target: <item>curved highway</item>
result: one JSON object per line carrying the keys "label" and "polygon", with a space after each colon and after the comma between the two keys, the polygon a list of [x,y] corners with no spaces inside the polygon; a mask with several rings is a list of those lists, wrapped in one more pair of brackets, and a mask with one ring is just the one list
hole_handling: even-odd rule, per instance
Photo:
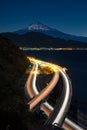
{"label": "curved highway", "polygon": [[[37,89],[36,82],[37,73],[38,67],[38,63],[36,62],[37,63],[32,63],[34,64],[30,75],[28,79],[27,86],[28,86],[27,89],[28,87],[28,92],[31,98],[35,96],[37,96],[31,100],[29,104],[30,106],[30,110],[31,110],[42,100],[52,91],[58,81],[59,77],[59,73],[60,70],[60,74],[62,75],[63,81],[66,87],[64,101],[62,104],[61,108],[59,112],[55,109],[47,102],[42,103],[41,107],[41,111],[42,109],[49,117],[50,115],[54,109],[55,112],[56,110],[56,116],[52,115],[51,118],[52,116],[52,120],[50,117],[50,120],[48,122],[51,120],[51,123],[54,124],[62,124],[63,120],[63,117],[64,119],[68,110],[67,104],[71,101],[68,99],[72,96],[71,95],[70,81],[67,75],[63,70],[63,69],[60,68],[62,67],[58,67],[58,69],[59,71],[56,71],[55,72],[54,76],[52,80],[46,88],[39,93]],[[67,129],[71,130],[71,128],[73,128],[77,130],[83,130],[82,128],[77,125],[73,122],[71,121],[67,118],[65,119],[64,128],[68,128],[66,129],[69,130]],[[31,73],[34,71],[36,73]],[[32,81],[32,86],[31,84]],[[48,62],[47,64],[49,64]],[[53,113],[55,113],[54,111]],[[41,65],[41,62],[40,63]]]}
{"label": "curved highway", "polygon": [[39,103],[49,95],[50,93],[54,88],[58,81],[59,77],[59,72],[57,72],[59,71],[55,72],[54,76],[50,83],[41,91],[39,95],[32,99],[29,103],[30,110],[31,110]]}
{"label": "curved highway", "polygon": [[[33,98],[35,95],[32,89],[32,84],[33,74],[35,78],[34,72],[36,67],[36,64],[34,64],[29,76],[27,82],[27,91],[30,97]],[[34,85],[33,84],[33,86],[34,86]]]}

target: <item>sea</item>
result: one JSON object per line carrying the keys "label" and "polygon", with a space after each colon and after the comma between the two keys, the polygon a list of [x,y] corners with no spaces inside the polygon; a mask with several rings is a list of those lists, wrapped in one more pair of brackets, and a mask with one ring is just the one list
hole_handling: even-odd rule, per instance
{"label": "sea", "polygon": [[67,72],[71,80],[72,84],[73,95],[72,96],[72,101],[78,103],[78,110],[83,114],[87,116],[87,50],[64,50],[60,49],[62,50],[29,50],[24,52],[29,56],[32,57],[45,61],[53,63],[59,65],[63,67],[65,67],[69,70]]}

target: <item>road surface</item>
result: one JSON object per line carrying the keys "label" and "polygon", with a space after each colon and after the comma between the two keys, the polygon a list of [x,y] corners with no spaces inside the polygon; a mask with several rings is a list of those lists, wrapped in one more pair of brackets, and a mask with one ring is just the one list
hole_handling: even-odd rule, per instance
{"label": "road surface", "polygon": [[[61,109],[59,113],[57,111],[57,115],[53,123],[54,124],[58,122],[59,122],[61,116],[62,117],[65,113],[64,109],[66,108],[66,103],[67,105],[68,98],[70,95],[69,90],[70,92],[69,87],[68,79],[67,77],[61,68],[60,66],[59,68],[59,71],[57,71],[56,70],[54,76],[52,80],[46,88],[40,92],[40,95],[39,92],[37,90],[36,83],[36,79],[37,73],[36,73],[38,69],[38,65],[36,62],[33,66],[30,76],[29,76],[27,84],[28,84],[27,86],[29,87],[28,92],[31,98],[35,96],[36,96],[35,98],[31,100],[29,104],[30,106],[30,110],[34,109],[32,108],[34,107],[49,94],[53,89],[58,81],[59,77],[59,72],[60,70],[61,75],[62,74],[64,81],[66,85],[67,90],[66,91],[65,99],[66,99],[64,103],[63,102],[63,107],[61,107]],[[83,130],[82,128],[77,125],[73,122],[66,118],[65,121],[64,125],[62,126],[67,130],[69,130],[67,129],[72,130],[73,128],[75,129],[79,130]],[[41,110],[43,110],[49,117],[52,112],[54,108],[49,104],[46,102],[41,105]],[[35,73],[32,73],[32,71],[35,71]],[[73,127],[72,129],[71,124]],[[32,86],[31,84],[32,81]],[[33,81],[32,79],[33,77]],[[33,86],[33,90],[32,88]],[[40,63],[41,65],[41,62]]]}

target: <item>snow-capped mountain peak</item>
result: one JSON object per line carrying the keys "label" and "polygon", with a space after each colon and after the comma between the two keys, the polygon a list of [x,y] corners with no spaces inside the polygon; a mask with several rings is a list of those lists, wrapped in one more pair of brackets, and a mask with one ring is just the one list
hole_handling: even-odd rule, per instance
{"label": "snow-capped mountain peak", "polygon": [[27,29],[30,31],[35,30],[33,31],[37,30],[35,31],[41,30],[48,31],[52,29],[47,26],[39,22],[35,22],[37,23],[34,23],[28,26]]}
{"label": "snow-capped mountain peak", "polygon": [[71,40],[80,41],[85,42],[83,41],[87,42],[87,37],[76,36],[68,34],[65,33],[53,28],[49,27],[48,26],[43,24],[39,22],[36,22],[31,24],[25,28],[15,31],[14,33],[19,34],[21,35],[22,33],[22,35],[30,32],[40,32],[53,37],[55,38],[59,38],[67,40]]}

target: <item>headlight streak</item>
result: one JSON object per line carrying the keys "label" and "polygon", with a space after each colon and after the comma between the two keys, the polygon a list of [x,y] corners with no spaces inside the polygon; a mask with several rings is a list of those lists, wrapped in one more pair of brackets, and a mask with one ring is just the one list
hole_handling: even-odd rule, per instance
{"label": "headlight streak", "polygon": [[[48,67],[49,65],[50,69],[53,69],[51,70],[55,72],[60,71],[61,74],[65,80],[66,84],[66,91],[67,91],[65,96],[65,100],[62,107],[61,108],[60,112],[58,114],[52,124],[59,123],[57,122],[61,123],[61,118],[64,114],[65,111],[64,110],[66,107],[68,100],[68,98],[70,94],[69,91],[70,93],[69,83],[65,72],[66,70],[66,68],[63,68],[57,65],[50,63],[35,59],[36,58],[32,58],[28,57],[31,63],[36,64],[36,70],[35,68],[36,71],[34,73],[35,76],[33,80],[33,86],[32,84],[34,92],[37,96],[39,93],[39,91],[38,93],[35,83],[36,85],[35,81],[36,82],[37,71],[38,69],[38,65],[44,67]],[[78,128],[81,128],[79,126],[74,124],[74,122],[73,124],[71,120],[70,122],[70,120],[66,118],[65,121],[70,124],[71,123],[74,129],[75,128],[77,127],[77,129],[78,130],[78,129]],[[49,104],[46,102],[43,103],[44,106],[47,106],[47,109],[48,107],[50,111],[53,111],[54,108]],[[79,129],[80,130],[84,130],[83,129]]]}

